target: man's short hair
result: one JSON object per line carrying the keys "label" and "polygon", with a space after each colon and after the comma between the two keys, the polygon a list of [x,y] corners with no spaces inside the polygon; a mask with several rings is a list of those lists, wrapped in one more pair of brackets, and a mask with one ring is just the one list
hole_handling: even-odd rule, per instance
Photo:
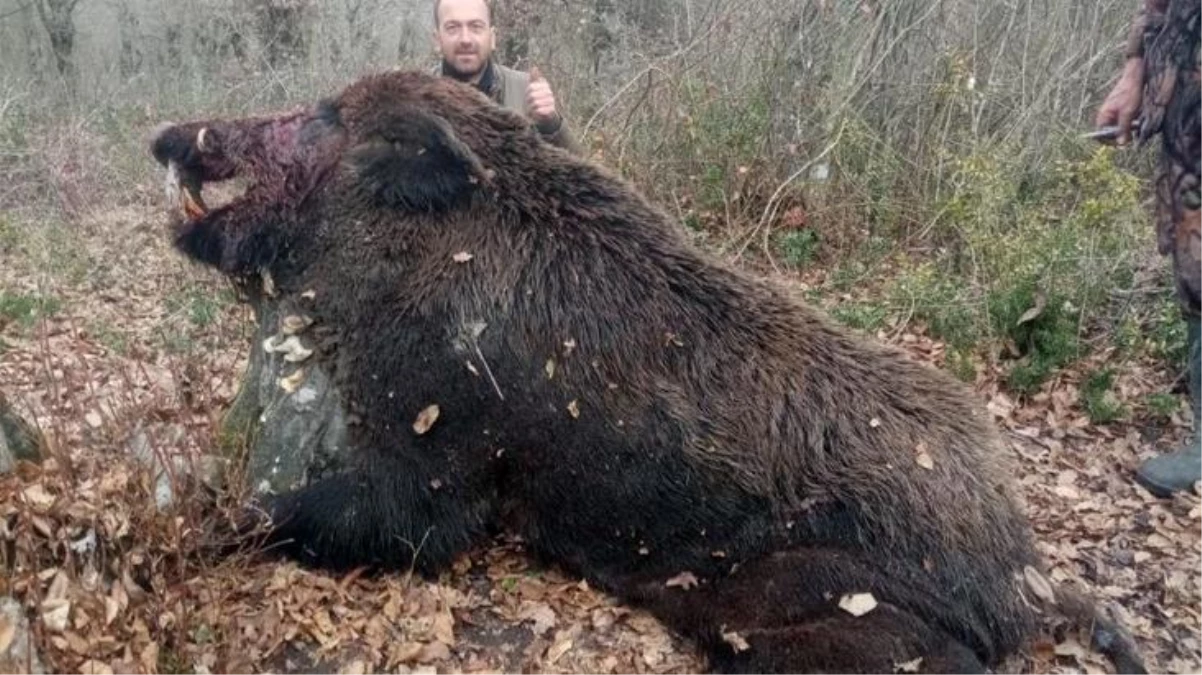
{"label": "man's short hair", "polygon": [[[434,0],[433,7],[433,16],[436,28],[440,27],[439,15],[438,14],[442,0]],[[489,0],[482,0],[487,10],[487,16],[489,24],[493,25],[493,13],[492,2]]]}

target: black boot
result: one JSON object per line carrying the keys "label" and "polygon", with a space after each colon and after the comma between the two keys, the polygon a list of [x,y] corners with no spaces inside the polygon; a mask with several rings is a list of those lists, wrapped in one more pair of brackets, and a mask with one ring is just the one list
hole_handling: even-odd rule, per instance
{"label": "black boot", "polygon": [[1183,447],[1174,452],[1146,460],[1136,471],[1136,480],[1157,497],[1167,497],[1176,492],[1192,489],[1194,483],[1202,479],[1202,443],[1199,438],[1202,433],[1202,388],[1200,381],[1202,374],[1202,329],[1199,315],[1191,314],[1186,316],[1188,344],[1188,384],[1194,420],[1194,433]]}

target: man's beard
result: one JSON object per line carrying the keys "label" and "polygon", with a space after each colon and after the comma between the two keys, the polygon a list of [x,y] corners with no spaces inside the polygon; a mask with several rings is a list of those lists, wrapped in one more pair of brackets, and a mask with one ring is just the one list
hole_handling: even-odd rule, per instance
{"label": "man's beard", "polygon": [[[469,82],[481,74],[488,65],[488,61],[480,58],[479,66],[470,72],[466,72],[457,67],[452,61],[444,58],[442,69],[444,74],[458,80],[465,82]],[[479,55],[477,51],[476,55]]]}

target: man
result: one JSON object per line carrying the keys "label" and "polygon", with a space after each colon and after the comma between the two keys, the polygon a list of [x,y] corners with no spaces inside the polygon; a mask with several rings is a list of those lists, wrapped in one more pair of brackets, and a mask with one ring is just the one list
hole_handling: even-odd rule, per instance
{"label": "man", "polygon": [[1157,207],[1155,216],[1160,253],[1172,256],[1176,290],[1187,325],[1188,347],[1188,383],[1194,420],[1194,436],[1178,451],[1147,460],[1136,470],[1136,480],[1161,498],[1189,489],[1202,477],[1202,447],[1198,438],[1202,421],[1202,369],[1199,292],[1202,263],[1202,199],[1199,180],[1200,148],[1199,22],[1200,10],[1199,0],[1143,0],[1144,6],[1134,22],[1127,44],[1123,74],[1100,108],[1096,120],[1098,127],[1114,125],[1119,128],[1118,143],[1127,144],[1137,119],[1136,136],[1143,143],[1159,132],[1163,140],[1155,187]]}
{"label": "man", "polygon": [[485,0],[435,0],[435,42],[442,59],[442,74],[474,85],[500,105],[525,115],[533,121],[540,134],[549,142],[577,154],[581,154],[557,109],[554,95],[548,83],[536,70],[529,74],[501,66],[492,59],[496,38],[496,31],[492,24],[491,8]]}

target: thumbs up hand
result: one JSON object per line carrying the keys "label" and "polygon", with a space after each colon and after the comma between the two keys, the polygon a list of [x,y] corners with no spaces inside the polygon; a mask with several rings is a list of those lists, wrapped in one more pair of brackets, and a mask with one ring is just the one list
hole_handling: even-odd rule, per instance
{"label": "thumbs up hand", "polygon": [[530,78],[526,91],[526,107],[529,115],[538,126],[544,127],[558,121],[559,116],[557,111],[555,98],[550,86],[541,72],[536,66],[530,69]]}

